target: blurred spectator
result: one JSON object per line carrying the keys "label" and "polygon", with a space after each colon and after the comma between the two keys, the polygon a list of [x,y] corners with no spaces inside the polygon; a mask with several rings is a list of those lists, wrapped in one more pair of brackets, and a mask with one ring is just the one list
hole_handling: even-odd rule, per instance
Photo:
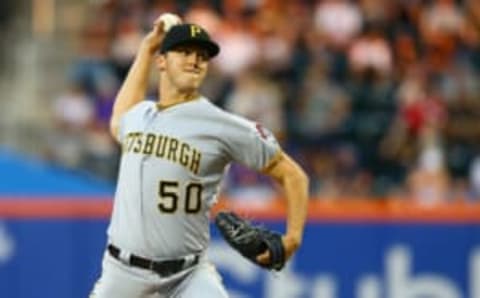
{"label": "blurred spectator", "polygon": [[327,0],[323,1],[319,1],[315,9],[313,18],[316,30],[322,35],[325,43],[336,48],[343,48],[348,45],[353,38],[359,33],[362,27],[362,15],[356,3],[346,0]]}
{"label": "blurred spectator", "polygon": [[97,82],[96,87],[96,92],[93,98],[94,102],[95,114],[94,124],[88,131],[86,135],[85,146],[85,154],[83,167],[98,176],[113,181],[116,177],[116,168],[118,161],[119,150],[118,146],[110,134],[110,119],[116,94],[119,86],[117,79],[106,75],[103,80]]}
{"label": "blurred spectator", "polygon": [[110,119],[116,94],[118,90],[118,82],[112,78],[106,78],[103,80],[98,82],[96,87],[97,91],[94,96],[95,116],[95,124],[105,131],[109,130]]}
{"label": "blurred spectator", "polygon": [[462,178],[464,177],[457,178],[451,177],[450,182],[450,186],[451,190],[450,191],[450,197],[452,201],[463,202],[465,202],[474,201],[478,199],[478,195],[475,195],[472,189],[470,188],[468,178]]}
{"label": "blurred spectator", "polygon": [[456,41],[464,26],[464,17],[463,13],[457,6],[456,2],[452,0],[436,0],[422,12],[420,23],[420,29],[422,41],[425,49],[425,59],[432,72],[437,73],[441,73],[447,70],[452,65],[456,47]]}
{"label": "blurred spectator", "polygon": [[391,49],[381,29],[376,25],[370,24],[367,25],[364,33],[354,41],[349,51],[349,61],[353,74],[361,76],[367,76],[371,73],[376,76],[384,77],[390,75],[393,68],[393,57]]}
{"label": "blurred spectator", "polygon": [[276,199],[278,195],[271,181],[264,176],[241,165],[235,163],[230,166],[226,181],[223,186],[224,193],[231,199],[237,199],[248,202],[250,204],[261,203]]}
{"label": "blurred spectator", "polygon": [[265,31],[259,33],[258,37],[259,53],[260,55],[259,62],[264,70],[271,74],[281,74],[287,70],[290,66],[290,58],[292,54],[294,42],[295,32],[291,31],[295,28],[289,27],[282,27],[278,28],[264,28]]}
{"label": "blurred spectator", "polygon": [[[445,124],[447,115],[444,103],[441,99],[430,93],[423,93],[421,89],[415,91],[415,88],[422,88],[421,85],[409,90],[409,86],[404,86],[406,89],[400,88],[400,96],[401,112],[409,134],[415,137],[422,137],[424,133],[428,133],[433,130],[435,134],[442,134],[439,130],[443,128]],[[411,90],[413,94],[408,94]],[[422,90],[427,92],[429,90]]]}
{"label": "blurred spectator", "polygon": [[334,83],[330,81],[324,69],[320,66],[312,66],[309,71],[304,81],[300,95],[299,103],[297,102],[295,120],[297,133],[300,138],[298,141],[302,140],[312,144],[316,143],[321,140],[329,141],[338,141],[344,131],[345,131],[350,110],[350,99],[347,93]]}
{"label": "blurred spectator", "polygon": [[84,157],[82,167],[83,168],[93,173],[98,176],[113,182],[116,178],[116,172],[119,156],[119,149],[116,143],[113,139],[108,130],[100,126],[95,126],[87,132],[84,147]]}
{"label": "blurred spectator", "polygon": [[56,125],[62,130],[70,131],[73,133],[86,130],[93,122],[95,113],[94,108],[92,104],[92,100],[80,86],[76,85],[72,85],[66,92],[58,97],[54,102],[53,113],[54,111],[54,118],[56,121]]}
{"label": "blurred spectator", "polygon": [[98,83],[105,79],[109,80],[118,78],[114,68],[110,62],[110,26],[107,20],[94,22],[84,31],[81,37],[81,42],[80,51],[77,58],[73,63],[71,74],[72,80],[79,84],[90,94],[95,94]]}
{"label": "blurred spectator", "polygon": [[202,24],[202,27],[206,29],[214,40],[216,36],[221,28],[222,24],[222,20],[218,14],[214,9],[210,3],[212,1],[200,0],[195,0],[191,5],[186,13],[184,17],[185,22],[198,24]]}
{"label": "blurred spectator", "polygon": [[115,36],[112,42],[112,59],[119,78],[124,78],[127,73],[135,55],[138,47],[143,36],[139,25],[134,18],[128,17],[130,18],[124,18],[120,20],[115,33]]}
{"label": "blurred spectator", "polygon": [[179,1],[173,0],[162,0],[160,1],[128,1],[131,2],[144,3],[145,7],[143,13],[144,13],[143,18],[143,25],[149,29],[157,17],[163,13],[169,12],[176,13],[180,13]]}
{"label": "blurred spectator", "polygon": [[421,151],[418,162],[409,174],[407,179],[408,195],[414,200],[422,204],[428,205],[448,201],[450,192],[449,176],[446,170],[444,155],[441,149],[437,146],[433,145],[429,145]]}
{"label": "blurred spectator", "polygon": [[469,175],[470,189],[471,191],[469,195],[469,198],[475,200],[480,200],[480,156],[477,156],[472,162],[469,171]]}
{"label": "blurred spectator", "polygon": [[257,63],[260,56],[260,49],[257,38],[254,33],[248,30],[248,21],[246,17],[240,15],[236,15],[222,24],[221,29],[218,33],[217,40],[222,50],[213,62],[215,66],[219,68],[221,72],[228,76],[233,77],[248,69]]}
{"label": "blurred spectator", "polygon": [[94,121],[95,110],[91,100],[80,86],[76,85],[72,85],[66,92],[54,100],[52,110],[53,114],[54,124],[56,129],[55,134],[50,135],[48,150],[47,154],[49,158],[56,162],[60,163],[72,168],[81,168],[84,155],[84,143],[87,131]]}
{"label": "blurred spectator", "polygon": [[395,76],[398,78],[403,78],[407,73],[408,69],[413,69],[418,62],[419,56],[414,36],[409,33],[405,32],[400,32],[395,35],[394,40],[392,44],[396,63],[395,72]]}
{"label": "blurred spectator", "polygon": [[[480,28],[479,30],[480,22],[480,13],[478,11],[478,16],[474,16],[470,15],[463,28],[461,35],[461,40],[463,48],[461,53],[460,60],[464,65],[471,67],[471,69],[477,72],[480,71]],[[478,4],[478,9],[480,12],[480,3]]]}
{"label": "blurred spectator", "polygon": [[[422,202],[431,203],[452,198],[474,198],[479,196],[478,166],[480,95],[480,0],[387,1],[378,0],[254,1],[223,0],[165,1],[122,1],[110,0],[91,3],[85,28],[79,38],[79,52],[72,66],[71,78],[78,86],[56,100],[52,107],[57,131],[49,141],[50,157],[71,167],[86,168],[112,180],[119,148],[112,141],[108,131],[110,112],[119,82],[124,78],[144,30],[162,12],[176,12],[182,14],[187,22],[198,23],[207,28],[222,47],[220,56],[214,60],[202,91],[217,104],[251,119],[262,123],[288,144],[287,148],[297,153],[312,179],[311,192],[318,197],[335,199],[351,196],[407,194]],[[275,195],[270,184],[235,164],[225,190],[232,196],[257,196],[267,198]],[[152,76],[148,96],[157,94],[156,82]]]}
{"label": "blurred spectator", "polygon": [[343,144],[336,147],[334,155],[335,155],[337,164],[336,168],[337,175],[336,175],[343,197],[349,198],[352,197],[369,197],[373,181],[371,177],[371,174],[364,170],[361,166],[356,148],[350,145]]}
{"label": "blurred spectator", "polygon": [[371,24],[373,23],[381,25],[387,22],[390,16],[388,15],[393,12],[391,9],[394,1],[372,0],[360,0],[360,5],[365,22]]}
{"label": "blurred spectator", "polygon": [[417,156],[419,143],[425,134],[434,134],[438,136],[442,134],[442,130],[446,124],[447,114],[446,108],[444,104],[440,99],[429,92],[428,82],[424,72],[418,69],[410,71],[401,84],[397,94],[398,108],[396,117],[382,144],[382,151],[384,156],[403,162],[406,165],[411,164]]}
{"label": "blurred spectator", "polygon": [[283,98],[277,85],[266,77],[259,73],[252,70],[251,71],[242,73],[235,81],[234,87],[227,99],[226,106],[227,110],[231,111],[236,114],[241,115],[247,118],[260,123],[270,130],[281,140],[284,135],[283,115],[282,104]]}
{"label": "blurred spectator", "polygon": [[306,154],[309,156],[308,161],[308,168],[312,174],[311,185],[311,194],[318,199],[335,200],[356,197],[369,197],[373,181],[370,174],[362,169],[359,160],[358,154],[353,146],[345,144],[337,144],[325,150],[320,149]]}
{"label": "blurred spectator", "polygon": [[337,199],[340,195],[340,191],[339,186],[335,178],[335,162],[332,158],[331,153],[321,150],[316,150],[308,159],[308,163],[307,168],[311,176],[310,186],[311,190],[310,191],[312,196],[318,199]]}
{"label": "blurred spectator", "polygon": [[432,5],[431,5],[425,9],[421,17],[420,28],[425,39],[425,42],[434,42],[434,39],[438,38],[443,35],[458,34],[461,30],[464,23],[464,19],[463,12],[459,9],[455,0],[435,0]]}

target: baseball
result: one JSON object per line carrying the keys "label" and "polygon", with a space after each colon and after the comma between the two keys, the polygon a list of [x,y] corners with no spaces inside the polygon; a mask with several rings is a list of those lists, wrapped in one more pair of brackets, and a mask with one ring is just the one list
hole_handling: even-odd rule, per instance
{"label": "baseball", "polygon": [[163,13],[159,18],[160,21],[163,22],[163,29],[165,33],[169,31],[172,26],[182,23],[182,22],[181,18],[177,15],[172,13]]}

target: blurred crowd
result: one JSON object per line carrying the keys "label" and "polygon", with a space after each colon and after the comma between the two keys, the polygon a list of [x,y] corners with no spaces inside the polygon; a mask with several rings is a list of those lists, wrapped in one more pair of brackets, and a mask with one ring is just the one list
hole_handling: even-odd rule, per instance
{"label": "blurred crowd", "polygon": [[[213,61],[202,92],[218,106],[263,124],[275,133],[284,148],[302,164],[311,178],[311,195],[320,199],[371,198],[404,197],[427,204],[456,200],[476,200],[480,195],[480,0],[360,0],[356,1],[342,0],[226,0],[208,1],[104,0],[92,2],[87,21],[79,37],[80,45],[69,72],[70,86],[55,100],[52,108],[56,119],[57,133],[52,137],[49,158],[74,168],[79,167],[115,181],[119,150],[108,133],[108,121],[115,95],[129,68],[141,39],[156,17],[165,11],[178,13],[188,22],[198,23],[207,29],[221,46],[221,53]],[[224,192],[233,198],[274,198],[277,194],[270,181],[238,165],[233,165],[224,185]],[[157,78],[152,71],[149,97],[154,100],[157,95]]]}

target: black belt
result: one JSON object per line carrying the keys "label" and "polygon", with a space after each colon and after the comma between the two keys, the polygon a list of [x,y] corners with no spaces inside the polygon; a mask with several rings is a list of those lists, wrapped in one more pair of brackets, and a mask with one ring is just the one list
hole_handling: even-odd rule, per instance
{"label": "black belt", "polygon": [[[155,261],[143,258],[132,254],[127,261],[128,264],[137,267],[154,271],[163,277],[167,276],[172,275],[197,264],[199,260],[199,256],[195,255],[193,259],[188,262],[186,258],[182,259],[171,260],[161,261]],[[111,255],[118,260],[123,261],[120,257],[121,250],[117,247],[111,244],[106,247]]]}

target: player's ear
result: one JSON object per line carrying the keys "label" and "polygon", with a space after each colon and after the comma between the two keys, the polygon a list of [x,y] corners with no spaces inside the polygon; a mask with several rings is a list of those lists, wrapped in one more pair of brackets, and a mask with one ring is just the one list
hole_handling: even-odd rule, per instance
{"label": "player's ear", "polygon": [[165,68],[166,61],[165,60],[165,55],[163,54],[158,54],[155,59],[155,63],[156,67],[159,71],[163,71]]}

